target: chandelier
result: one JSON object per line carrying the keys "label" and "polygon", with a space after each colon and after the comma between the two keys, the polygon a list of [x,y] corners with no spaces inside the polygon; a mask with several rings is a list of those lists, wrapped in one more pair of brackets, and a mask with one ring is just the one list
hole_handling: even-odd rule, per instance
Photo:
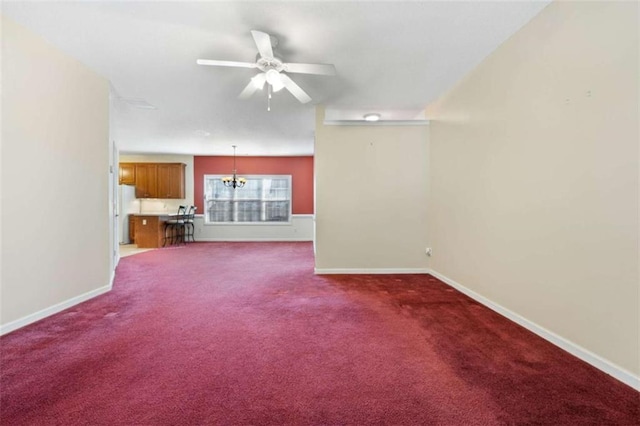
{"label": "chandelier", "polygon": [[246,184],[247,180],[242,177],[237,177],[236,170],[236,145],[232,145],[234,151],[233,160],[234,158],[233,172],[232,176],[223,177],[222,180],[226,187],[238,188],[242,188]]}

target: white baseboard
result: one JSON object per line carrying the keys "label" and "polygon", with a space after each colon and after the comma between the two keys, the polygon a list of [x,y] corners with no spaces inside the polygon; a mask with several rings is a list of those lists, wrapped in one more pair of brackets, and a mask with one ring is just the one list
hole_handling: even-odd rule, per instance
{"label": "white baseboard", "polygon": [[0,325],[0,335],[4,335],[30,324],[55,314],[83,302],[105,293],[112,289],[114,275],[113,273],[109,285],[104,286],[64,301],[52,306],[13,321],[6,324]]}
{"label": "white baseboard", "polygon": [[582,360],[588,363],[609,375],[639,391],[640,389],[640,378],[632,373],[595,354],[579,345],[564,338],[531,321],[471,290],[451,279],[435,271],[431,270],[430,274],[487,307],[516,323]]}
{"label": "white baseboard", "polygon": [[198,242],[311,242],[312,240],[308,238],[303,237],[299,238],[285,238],[259,237],[237,238],[200,238],[195,241]]}
{"label": "white baseboard", "polygon": [[431,271],[427,268],[373,268],[369,269],[365,268],[314,268],[314,273],[318,275],[327,274],[427,274]]}

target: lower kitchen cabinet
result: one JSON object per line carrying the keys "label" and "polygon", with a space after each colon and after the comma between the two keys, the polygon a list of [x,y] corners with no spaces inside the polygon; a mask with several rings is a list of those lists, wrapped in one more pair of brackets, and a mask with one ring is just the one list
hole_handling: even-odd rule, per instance
{"label": "lower kitchen cabinet", "polygon": [[135,218],[135,241],[138,248],[158,248],[164,246],[164,226],[166,221],[169,220],[169,215],[154,215],[138,214],[134,216]]}
{"label": "lower kitchen cabinet", "polygon": [[134,215],[129,215],[128,219],[129,227],[128,226],[129,232],[129,238],[130,244],[134,244],[135,242],[135,224],[136,220]]}

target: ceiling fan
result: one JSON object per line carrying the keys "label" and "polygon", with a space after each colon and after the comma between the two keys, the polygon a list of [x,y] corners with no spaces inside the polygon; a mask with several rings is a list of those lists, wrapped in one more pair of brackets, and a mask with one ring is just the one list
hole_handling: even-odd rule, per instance
{"label": "ceiling fan", "polygon": [[239,95],[239,99],[247,99],[258,90],[262,90],[267,82],[268,99],[272,98],[271,93],[286,88],[300,103],[308,103],[312,99],[303,89],[290,78],[286,73],[296,73],[333,76],[337,73],[333,64],[284,63],[281,59],[274,56],[273,48],[277,45],[277,39],[264,32],[253,30],[251,32],[259,53],[255,63],[218,60],[198,59],[197,64],[201,65],[248,68],[256,68],[262,72],[255,75]]}

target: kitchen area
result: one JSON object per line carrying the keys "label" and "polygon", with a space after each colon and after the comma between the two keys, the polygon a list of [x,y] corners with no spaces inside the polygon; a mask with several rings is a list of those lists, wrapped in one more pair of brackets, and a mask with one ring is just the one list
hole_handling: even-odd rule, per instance
{"label": "kitchen area", "polygon": [[121,250],[152,249],[162,247],[164,243],[164,223],[176,214],[180,205],[193,205],[193,156],[177,155],[121,155],[119,167],[118,205],[119,235]]}

